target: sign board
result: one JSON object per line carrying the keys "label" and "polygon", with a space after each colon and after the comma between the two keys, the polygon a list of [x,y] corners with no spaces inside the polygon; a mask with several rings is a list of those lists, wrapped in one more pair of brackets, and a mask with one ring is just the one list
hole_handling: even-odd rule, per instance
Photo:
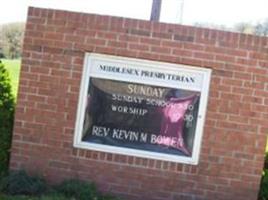
{"label": "sign board", "polygon": [[199,155],[203,128],[207,103],[211,69],[192,67],[183,65],[113,56],[87,53],[85,57],[83,75],[81,83],[74,142],[74,147],[134,156],[169,161],[192,164],[197,164]]}

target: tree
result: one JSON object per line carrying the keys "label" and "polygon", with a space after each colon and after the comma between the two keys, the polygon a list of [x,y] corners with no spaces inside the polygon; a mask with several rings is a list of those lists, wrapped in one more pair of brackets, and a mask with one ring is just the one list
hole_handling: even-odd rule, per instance
{"label": "tree", "polygon": [[241,22],[241,23],[236,24],[233,29],[236,31],[241,33],[254,34],[254,25],[253,25],[250,23],[245,22]]}
{"label": "tree", "polygon": [[193,26],[204,28],[215,29],[219,30],[230,31],[230,28],[229,28],[224,25],[211,23],[197,22],[193,24],[195,25]]}
{"label": "tree", "polygon": [[5,57],[13,59],[21,56],[21,51],[22,41],[24,30],[24,23],[9,23],[11,24],[6,24],[1,26],[0,29],[0,49],[2,48],[3,53]]}
{"label": "tree", "polygon": [[262,36],[268,36],[268,18],[261,23],[259,23],[255,24],[247,22],[242,22],[238,23],[231,27],[227,27],[223,25],[214,24],[210,23],[195,23],[194,25],[197,27],[209,28],[214,29],[222,30],[227,31],[233,31],[241,33],[257,35]]}
{"label": "tree", "polygon": [[268,36],[268,19],[267,19],[262,23],[258,23],[255,27],[255,34],[257,35],[264,36]]}

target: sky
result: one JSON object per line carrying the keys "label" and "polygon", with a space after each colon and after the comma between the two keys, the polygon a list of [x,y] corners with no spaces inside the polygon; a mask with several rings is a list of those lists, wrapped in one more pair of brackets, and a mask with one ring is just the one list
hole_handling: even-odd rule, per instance
{"label": "sky", "polygon": [[[190,25],[197,23],[205,23],[229,26],[230,27],[240,22],[258,23],[268,18],[268,0],[162,0],[162,8],[160,20],[162,22],[175,23]],[[0,16],[0,24],[12,22],[26,21],[27,10],[28,6],[66,10],[109,15],[148,20],[150,16],[152,0],[2,0]]]}

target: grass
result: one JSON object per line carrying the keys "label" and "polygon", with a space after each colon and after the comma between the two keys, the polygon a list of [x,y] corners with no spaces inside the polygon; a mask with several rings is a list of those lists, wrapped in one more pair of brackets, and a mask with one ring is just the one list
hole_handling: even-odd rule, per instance
{"label": "grass", "polygon": [[21,61],[20,59],[13,60],[7,59],[1,59],[5,67],[8,71],[10,76],[12,88],[12,92],[16,100],[18,90],[19,78],[20,71]]}

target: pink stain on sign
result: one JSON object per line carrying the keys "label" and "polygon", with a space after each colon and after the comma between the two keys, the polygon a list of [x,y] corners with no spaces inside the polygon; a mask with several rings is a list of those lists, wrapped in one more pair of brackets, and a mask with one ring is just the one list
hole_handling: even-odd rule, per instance
{"label": "pink stain on sign", "polygon": [[188,108],[193,102],[193,101],[196,96],[197,95],[194,95],[189,97],[183,98],[172,98],[168,101],[168,105],[162,109],[163,117],[163,118],[161,126],[161,137],[157,141],[158,144],[161,144],[169,147],[170,146],[180,150],[185,153],[185,154],[190,155],[190,151],[186,148],[183,137],[184,119],[186,112]]}

